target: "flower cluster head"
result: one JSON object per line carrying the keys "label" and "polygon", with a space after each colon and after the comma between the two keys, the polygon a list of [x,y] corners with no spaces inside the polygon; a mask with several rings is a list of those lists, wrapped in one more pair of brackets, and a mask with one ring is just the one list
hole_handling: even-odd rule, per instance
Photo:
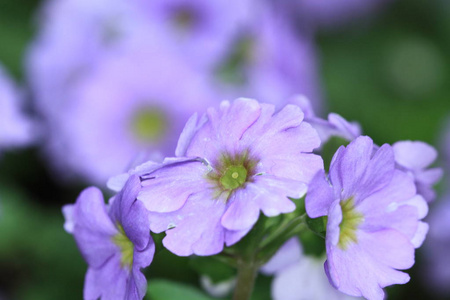
{"label": "flower cluster head", "polygon": [[140,182],[138,176],[131,176],[121,191],[110,200],[110,205],[105,205],[101,191],[93,187],[85,189],[80,195],[74,205],[66,205],[63,209],[66,219],[65,229],[73,235],[82,254],[89,266],[85,279],[84,299],[106,299],[111,300],[134,299],[139,300],[144,298],[147,286],[145,277],[140,270],[150,265],[155,251],[155,247],[149,231],[148,213],[142,203],[136,199],[140,189]]}
{"label": "flower cluster head", "polygon": [[147,163],[131,172],[139,174],[142,181],[142,191],[137,196],[151,213],[150,229],[155,232],[167,231],[163,242],[166,248],[178,255],[186,256],[194,253],[200,255],[212,255],[222,251],[225,242],[228,247],[240,240],[255,224],[261,211],[267,216],[275,216],[281,213],[293,212],[295,205],[288,197],[299,198],[306,192],[306,185],[317,171],[323,168],[322,158],[310,152],[321,144],[314,129],[303,121],[303,114],[298,106],[289,105],[277,113],[273,105],[259,103],[250,99],[238,99],[231,103],[227,101],[222,102],[219,109],[211,108],[201,117],[194,115],[187,123],[179,140],[176,152],[177,158],[167,159],[162,165]]}
{"label": "flower cluster head", "polygon": [[339,290],[352,296],[362,296],[368,299],[383,299],[384,295],[382,288],[394,284],[403,284],[409,281],[409,275],[398,270],[410,268],[414,263],[414,250],[422,244],[429,226],[420,220],[428,213],[428,206],[423,197],[417,194],[413,178],[395,167],[394,152],[392,147],[386,144],[377,149],[370,138],[363,136],[353,141],[346,147],[339,148],[332,161],[328,178],[322,170],[312,180],[305,202],[308,215],[313,218],[327,216],[326,246],[327,258],[325,269],[330,282]]}
{"label": "flower cluster head", "polygon": [[[119,193],[106,205],[99,189],[91,187],[82,192],[76,203],[62,208],[66,218],[65,229],[73,235],[82,254],[89,266],[85,281],[84,299],[143,299],[146,289],[146,278],[140,271],[151,263],[155,248],[150,232],[166,234],[161,243],[170,251],[180,256],[198,255],[203,256],[219,254],[224,247],[236,244],[254,227],[261,213],[268,217],[302,211],[291,199],[305,197],[305,208],[309,218],[326,217],[326,250],[325,272],[320,267],[325,258],[312,258],[304,255],[298,239],[289,239],[308,227],[315,229],[305,215],[290,214],[263,223],[265,227],[257,248],[253,249],[255,273],[262,262],[268,262],[261,271],[275,275],[272,292],[274,299],[348,299],[362,297],[372,300],[381,300],[384,296],[383,287],[395,284],[403,284],[409,281],[409,275],[401,271],[414,265],[414,250],[422,245],[429,227],[421,220],[429,213],[422,186],[431,186],[441,169],[426,169],[436,157],[435,150],[425,143],[408,141],[379,147],[367,136],[358,136],[360,128],[337,115],[330,115],[327,121],[316,117],[309,104],[298,97],[294,100],[301,106],[290,104],[279,110],[273,105],[246,98],[222,102],[218,108],[210,107],[204,115],[194,114],[187,122],[179,138],[174,157],[166,157],[163,162],[149,161],[109,180],[108,186]],[[325,141],[333,134],[352,141],[347,147],[341,146],[334,155],[327,176],[321,157],[312,152],[321,145],[321,136]],[[241,259],[238,247],[230,253],[230,259]],[[279,246],[287,240],[286,244],[269,260]]]}
{"label": "flower cluster head", "polygon": [[[153,1],[95,0],[69,0],[63,1],[47,0],[39,17],[41,29],[28,51],[27,72],[36,107],[42,115],[46,126],[45,149],[56,171],[67,177],[79,177],[91,183],[102,184],[110,177],[125,171],[148,159],[159,160],[166,156],[171,156],[182,127],[188,116],[211,105],[210,99],[239,97],[243,94],[266,102],[273,101],[279,108],[286,103],[281,101],[293,93],[301,92],[312,98],[316,109],[320,100],[315,52],[312,36],[298,35],[286,20],[263,1],[235,0],[157,0]],[[106,147],[111,155],[103,155]],[[175,81],[178,88],[172,88]]]}

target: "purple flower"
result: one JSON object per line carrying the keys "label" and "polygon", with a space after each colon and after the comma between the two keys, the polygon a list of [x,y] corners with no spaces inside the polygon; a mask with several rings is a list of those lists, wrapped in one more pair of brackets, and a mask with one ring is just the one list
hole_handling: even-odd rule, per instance
{"label": "purple flower", "polygon": [[288,102],[300,106],[302,110],[305,114],[305,120],[313,126],[317,131],[321,140],[322,144],[326,143],[331,137],[335,136],[343,138],[349,141],[353,140],[360,136],[362,132],[361,127],[358,122],[349,122],[339,115],[335,113],[330,113],[327,120],[317,117],[309,99],[302,95],[297,95],[290,98]]}
{"label": "purple flower", "polygon": [[323,269],[323,264],[326,258],[317,258],[304,255],[300,242],[297,238],[292,238],[283,245],[271,259],[268,263],[260,269],[265,274],[274,275],[271,291],[272,299],[277,300],[308,300],[312,299],[319,300],[343,300],[358,299],[346,295],[335,290],[328,281]]}
{"label": "purple flower", "polygon": [[66,220],[65,229],[72,233],[81,252],[89,266],[85,279],[84,294],[84,299],[109,299],[113,300],[132,299],[144,299],[147,285],[145,276],[141,273],[141,269],[147,267],[152,261],[155,250],[154,244],[149,232],[149,224],[148,213],[142,202],[135,199],[140,189],[140,182],[138,176],[132,176],[127,182],[123,190],[112,199],[109,209],[105,205],[101,191],[93,187],[85,189],[80,195],[74,205],[67,205],[63,209]]}
{"label": "purple flower", "polygon": [[229,56],[224,63],[225,67],[219,74],[217,81],[218,89],[224,91],[232,99],[244,95],[258,100],[262,102],[276,104],[278,109],[287,104],[286,99],[294,94],[302,93],[310,98],[315,109],[320,111],[321,99],[316,52],[312,36],[295,32],[291,25],[282,14],[278,14],[266,5],[255,5],[253,17],[248,19],[240,34],[235,37],[233,46],[229,50]]}
{"label": "purple flower", "polygon": [[63,111],[71,93],[76,87],[87,76],[107,57],[120,57],[126,49],[137,43],[138,40],[149,40],[143,35],[152,36],[153,34],[143,29],[148,27],[144,17],[130,1],[116,0],[51,0],[46,2],[39,13],[40,30],[35,41],[31,44],[26,61],[29,82],[35,97],[37,107],[44,116],[55,118]]}
{"label": "purple flower", "polygon": [[223,249],[224,243],[229,246],[237,242],[250,230],[257,220],[261,211],[268,216],[291,212],[295,209],[295,204],[286,197],[299,198],[306,192],[306,185],[317,171],[323,168],[323,163],[320,157],[310,152],[320,144],[316,133],[309,124],[302,122],[303,114],[298,107],[290,105],[275,114],[274,106],[249,99],[239,99],[231,103],[227,101],[222,102],[219,110],[212,108],[208,109],[207,114],[200,118],[195,115],[189,120],[179,140],[176,154],[179,158],[165,160],[165,165],[160,166],[150,163],[141,167],[137,172],[141,175],[143,188],[138,197],[152,213],[150,227],[153,232],[161,232],[169,229],[163,242],[166,247],[177,255],[210,255],[218,253]]}
{"label": "purple flower", "polygon": [[[54,127],[54,138],[58,144],[51,149],[52,157],[57,158],[61,169],[69,169],[95,183],[104,183],[109,177],[127,170],[132,166],[133,160],[141,156],[154,159],[172,154],[175,149],[178,137],[181,132],[185,122],[194,112],[205,109],[214,97],[204,77],[190,68],[185,63],[169,53],[164,53],[158,49],[144,49],[132,53],[119,59],[113,59],[99,68],[79,87],[65,110],[59,113],[63,118],[58,127]],[[176,88],[170,88],[174,82],[178,83]]]}
{"label": "purple flower", "polygon": [[414,249],[422,244],[428,229],[428,225],[420,221],[427,213],[428,207],[425,201],[416,191],[413,179],[405,173],[395,168],[394,153],[392,147],[386,144],[375,151],[372,140],[364,136],[358,138],[347,146],[339,148],[332,161],[328,181],[323,171],[319,172],[312,181],[306,198],[306,210],[310,217],[328,216],[326,243],[327,258],[325,269],[330,282],[340,291],[353,296],[362,296],[369,299],[383,299],[384,295],[382,288],[394,284],[403,284],[409,281],[409,276],[399,270],[410,268],[414,263]]}
{"label": "purple flower", "polygon": [[33,140],[33,136],[35,133],[31,120],[26,117],[22,110],[22,104],[20,93],[1,65],[0,66],[0,152],[4,149],[22,146],[28,144]]}
{"label": "purple flower", "polygon": [[436,195],[433,189],[433,185],[437,183],[441,178],[443,174],[443,170],[440,168],[434,168],[426,169],[437,159],[437,151],[432,146],[420,141],[399,141],[392,145],[396,162],[398,168],[408,173],[414,179],[418,194],[420,194],[428,201],[432,201]]}
{"label": "purple flower", "polygon": [[243,22],[250,17],[252,1],[244,0],[218,0],[214,1],[204,0],[160,0],[148,1],[137,1],[142,5],[143,9],[147,14],[152,26],[160,33],[160,38],[177,50],[180,56],[191,62],[198,67],[210,69],[214,67],[225,55],[227,49],[232,46],[232,42],[234,37],[239,31]]}

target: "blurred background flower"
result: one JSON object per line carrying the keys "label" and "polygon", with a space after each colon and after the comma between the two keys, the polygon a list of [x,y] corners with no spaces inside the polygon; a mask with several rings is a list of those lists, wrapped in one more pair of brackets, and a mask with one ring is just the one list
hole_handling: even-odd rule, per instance
{"label": "blurred background flower", "polygon": [[[0,2],[0,159],[0,299],[80,299],[86,267],[71,237],[63,231],[62,205],[74,202],[78,193],[90,183],[105,187],[108,177],[124,172],[149,158],[157,160],[174,154],[177,138],[189,116],[223,100],[244,96],[275,104],[279,107],[298,100],[293,94],[303,94],[309,99],[316,119],[334,112],[347,119],[360,123],[364,133],[372,137],[377,144],[393,143],[399,140],[421,140],[435,146],[443,144],[444,119],[450,114],[450,56],[450,6],[447,0],[366,0],[154,0],[20,0]],[[448,181],[448,175],[430,206],[430,237],[418,254],[418,263],[411,271],[412,282],[408,285],[388,288],[389,299],[448,299],[450,292],[440,282],[446,282],[445,253],[450,250],[445,232],[447,227],[445,186]],[[156,278],[200,286],[199,275],[188,261],[163,251],[158,254],[148,271],[150,284]],[[271,275],[258,278],[255,299],[270,299]],[[306,267],[317,270],[317,259],[312,261],[310,249],[304,248],[305,261],[294,272]],[[150,292],[152,299],[162,299],[164,285],[158,285]]]}

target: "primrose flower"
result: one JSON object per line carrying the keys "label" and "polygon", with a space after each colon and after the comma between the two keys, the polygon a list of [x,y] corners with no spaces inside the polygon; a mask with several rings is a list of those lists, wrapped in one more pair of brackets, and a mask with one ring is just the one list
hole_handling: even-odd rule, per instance
{"label": "primrose flower", "polygon": [[110,300],[135,299],[144,299],[147,285],[145,276],[141,273],[141,269],[147,267],[152,261],[155,249],[154,244],[148,229],[149,224],[148,213],[142,203],[135,199],[140,189],[140,182],[138,176],[131,176],[125,185],[124,189],[111,200],[112,203],[108,209],[105,205],[101,191],[93,187],[85,189],[80,195],[74,205],[67,205],[63,209],[66,220],[65,229],[72,233],[81,252],[89,266],[85,279],[84,294],[84,299],[106,299]]}
{"label": "primrose flower", "polygon": [[272,299],[277,300],[308,300],[312,299],[319,300],[343,300],[358,299],[339,292],[332,287],[328,281],[323,269],[323,265],[325,258],[308,256],[304,254],[301,244],[297,238],[292,238],[285,243],[270,260],[270,261],[261,268],[262,273],[274,276],[271,289]]}
{"label": "primrose flower", "polygon": [[71,97],[68,97],[75,88],[108,57],[119,57],[137,40],[146,40],[154,34],[143,29],[148,27],[144,17],[135,6],[132,1],[114,0],[49,0],[44,2],[37,17],[40,29],[35,39],[29,47],[26,60],[27,77],[35,99],[37,108],[45,117],[53,119],[58,117],[59,113],[64,110]]}
{"label": "primrose flower", "polygon": [[[66,117],[54,133],[54,139],[59,143],[49,150],[60,169],[70,170],[94,183],[102,184],[111,176],[125,171],[131,167],[133,161],[141,156],[153,159],[162,158],[173,153],[186,119],[195,112],[207,108],[214,98],[213,93],[209,88],[203,75],[186,66],[182,60],[168,52],[148,48],[129,53],[118,59],[112,59],[96,70],[74,92],[72,100],[60,114]],[[177,81],[177,88],[167,88]],[[105,146],[108,150],[108,155],[105,155]]]}
{"label": "primrose flower", "polygon": [[0,150],[15,147],[23,146],[29,143],[33,140],[33,123],[25,115],[22,111],[22,103],[19,91],[18,90],[1,65],[0,66]]}
{"label": "primrose flower", "polygon": [[428,229],[428,225],[420,221],[428,213],[428,207],[424,199],[417,194],[413,179],[405,173],[395,168],[394,153],[391,146],[385,144],[375,151],[372,140],[365,136],[357,138],[346,147],[339,148],[332,161],[328,181],[323,171],[319,172],[312,181],[306,199],[306,211],[310,217],[328,216],[326,239],[327,260],[325,264],[325,269],[330,282],[340,291],[353,296],[362,296],[368,299],[384,299],[384,294],[382,288],[394,284],[403,284],[409,281],[409,275],[398,270],[410,268],[414,263],[414,249],[422,244]]}
{"label": "primrose flower", "polygon": [[320,143],[317,133],[306,123],[302,121],[303,114],[298,106],[289,105],[277,113],[273,105],[259,103],[250,99],[238,99],[231,103],[227,101],[222,102],[219,109],[210,108],[204,116],[200,118],[195,115],[188,121],[179,140],[176,154],[179,158],[167,159],[164,165],[160,166],[150,163],[141,167],[137,172],[142,179],[142,190],[138,196],[151,213],[150,229],[155,232],[161,232],[169,229],[163,242],[166,247],[177,255],[210,255],[218,253],[223,249],[224,243],[229,246],[240,240],[255,224],[261,211],[267,216],[275,216],[281,213],[293,212],[295,205],[288,197],[299,198],[306,192],[306,186],[318,170],[323,169],[323,163],[320,157],[311,153]]}
{"label": "primrose flower", "polygon": [[396,162],[398,167],[408,173],[414,178],[418,193],[422,195],[428,202],[434,199],[436,195],[433,189],[433,185],[437,183],[441,179],[443,172],[441,168],[435,168],[425,169],[428,167],[437,159],[437,151],[432,146],[420,141],[400,141],[393,144],[393,148]]}
{"label": "primrose flower", "polygon": [[142,11],[147,14],[151,26],[161,33],[160,38],[169,44],[173,46],[174,49],[179,51],[179,55],[188,60],[198,67],[210,69],[214,67],[225,55],[226,50],[230,47],[234,37],[239,31],[244,20],[250,18],[251,6],[252,1],[244,0],[217,0],[213,1],[207,0],[165,0],[143,1],[136,1],[143,8]]}
{"label": "primrose flower", "polygon": [[218,89],[233,99],[243,94],[262,102],[275,104],[280,109],[287,104],[286,99],[294,94],[301,93],[310,98],[315,109],[320,110],[321,98],[315,44],[311,35],[296,32],[284,16],[261,2],[261,5],[255,5],[252,18],[248,18],[247,22],[235,37],[232,46],[228,50],[228,55],[218,69],[218,74],[216,82]]}
{"label": "primrose flower", "polygon": [[321,118],[316,115],[311,103],[309,99],[302,95],[297,95],[290,98],[287,102],[300,106],[302,110],[305,114],[305,121],[311,124],[318,133],[321,140],[322,144],[326,143],[331,137],[335,136],[343,138],[349,141],[353,140],[360,136],[362,132],[360,124],[356,122],[349,122],[345,119],[339,115],[335,113],[330,113],[327,120]]}

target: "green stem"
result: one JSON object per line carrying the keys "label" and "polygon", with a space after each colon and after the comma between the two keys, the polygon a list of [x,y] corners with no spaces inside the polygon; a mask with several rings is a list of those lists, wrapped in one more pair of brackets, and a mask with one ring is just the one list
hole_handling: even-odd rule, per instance
{"label": "green stem", "polygon": [[303,214],[303,215],[295,217],[296,218],[286,220],[273,232],[260,243],[260,248],[263,248],[270,244],[275,240],[279,240],[280,236],[284,235],[288,232],[292,231],[292,229],[293,229],[299,225],[304,223],[306,218],[306,214]]}
{"label": "green stem", "polygon": [[252,294],[257,273],[259,269],[260,265],[256,261],[253,256],[247,259],[241,258],[238,260],[237,265],[238,270],[237,281],[236,286],[234,291],[233,300],[249,300]]}

